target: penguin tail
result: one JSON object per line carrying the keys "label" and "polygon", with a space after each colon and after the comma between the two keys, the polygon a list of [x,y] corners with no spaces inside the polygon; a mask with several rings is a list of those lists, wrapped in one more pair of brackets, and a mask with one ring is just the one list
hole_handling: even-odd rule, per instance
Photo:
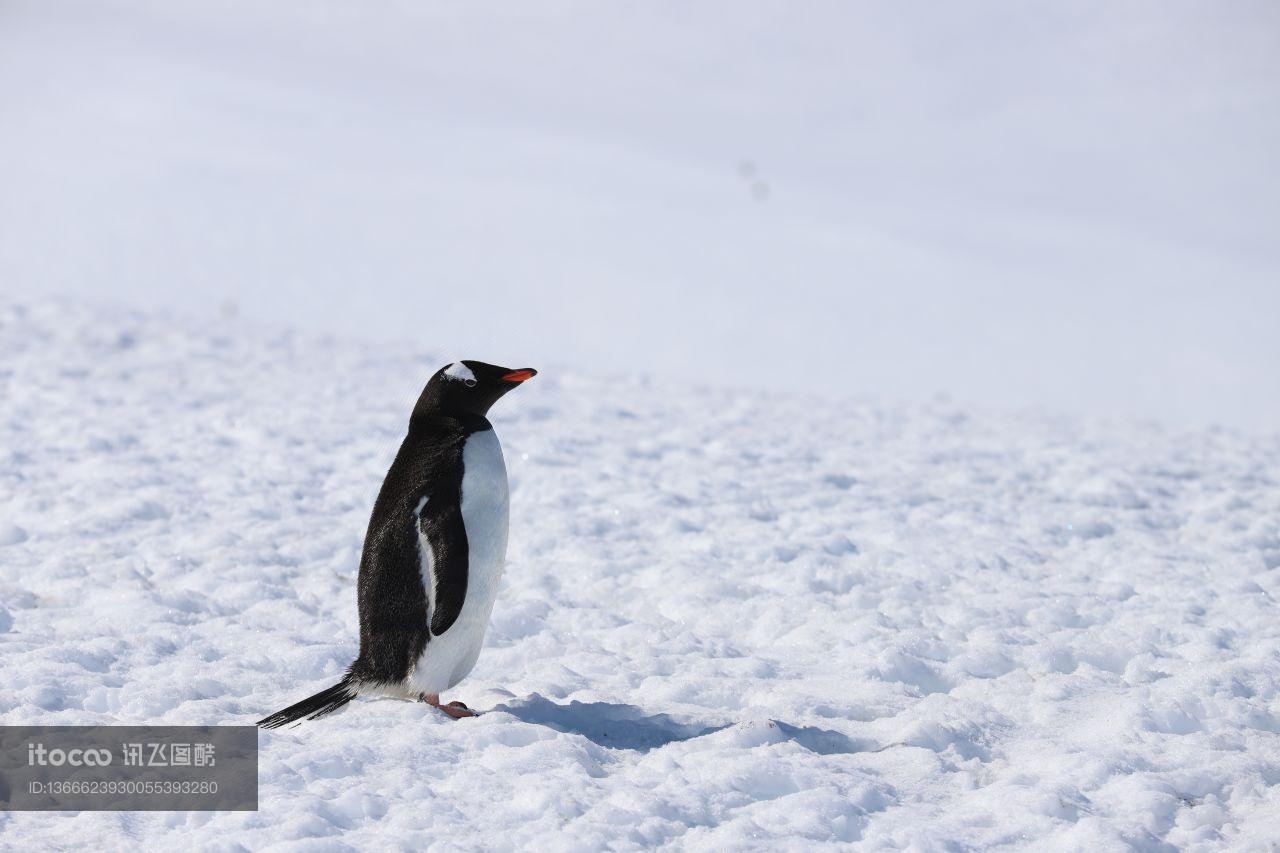
{"label": "penguin tail", "polygon": [[354,683],[349,677],[345,677],[336,684],[293,705],[272,714],[259,721],[257,725],[264,728],[277,728],[304,718],[311,720],[328,715],[349,703],[358,694]]}

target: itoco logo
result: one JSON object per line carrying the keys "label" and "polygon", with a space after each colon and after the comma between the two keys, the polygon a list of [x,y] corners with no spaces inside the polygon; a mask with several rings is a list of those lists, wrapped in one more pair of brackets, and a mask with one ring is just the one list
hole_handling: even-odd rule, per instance
{"label": "itoco logo", "polygon": [[112,763],[112,753],[106,749],[75,749],[65,750],[56,748],[48,751],[42,743],[28,744],[29,758],[29,766],[39,765],[44,766],[105,766]]}

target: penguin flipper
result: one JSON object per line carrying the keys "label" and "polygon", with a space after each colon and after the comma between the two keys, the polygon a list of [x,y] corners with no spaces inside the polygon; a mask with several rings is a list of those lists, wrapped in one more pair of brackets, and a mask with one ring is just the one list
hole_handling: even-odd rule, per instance
{"label": "penguin flipper", "polygon": [[430,631],[435,637],[445,633],[456,621],[466,600],[469,548],[459,502],[433,495],[420,510],[418,521],[421,532],[431,549],[431,579],[434,585],[434,595],[429,591],[429,598],[434,604],[430,616]]}

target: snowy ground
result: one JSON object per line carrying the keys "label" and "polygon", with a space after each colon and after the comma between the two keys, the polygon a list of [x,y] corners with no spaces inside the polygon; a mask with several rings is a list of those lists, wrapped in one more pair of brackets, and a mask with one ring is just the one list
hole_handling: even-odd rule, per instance
{"label": "snowy ground", "polygon": [[[423,849],[645,847],[811,849],[815,842],[860,842],[868,848],[1273,849],[1280,830],[1280,437],[976,413],[947,401],[909,408],[705,387],[692,374],[682,386],[550,370],[501,403],[494,416],[512,474],[512,544],[507,579],[480,664],[454,696],[491,713],[458,723],[411,703],[362,701],[330,720],[261,735],[261,809],[256,813],[0,814],[0,845],[12,848]],[[390,343],[381,348],[272,330],[46,302],[0,308],[0,723],[247,723],[332,682],[355,651],[354,577],[367,513],[420,386],[434,366],[464,355]]]}

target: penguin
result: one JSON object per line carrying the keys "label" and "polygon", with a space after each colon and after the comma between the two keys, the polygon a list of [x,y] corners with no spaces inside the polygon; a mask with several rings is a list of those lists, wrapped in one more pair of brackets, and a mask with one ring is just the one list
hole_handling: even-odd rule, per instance
{"label": "penguin", "polygon": [[439,694],[459,683],[471,671],[478,658],[504,566],[508,534],[508,480],[500,443],[486,416],[492,404],[537,373],[533,368],[512,369],[465,359],[443,367],[431,377],[413,408],[407,433],[376,497],[364,543],[357,584],[360,636],[359,654],[336,685],[258,721],[260,726],[272,729],[298,720],[324,717],[362,695],[388,696],[420,700],[453,718],[476,716],[463,702],[440,703]]}

